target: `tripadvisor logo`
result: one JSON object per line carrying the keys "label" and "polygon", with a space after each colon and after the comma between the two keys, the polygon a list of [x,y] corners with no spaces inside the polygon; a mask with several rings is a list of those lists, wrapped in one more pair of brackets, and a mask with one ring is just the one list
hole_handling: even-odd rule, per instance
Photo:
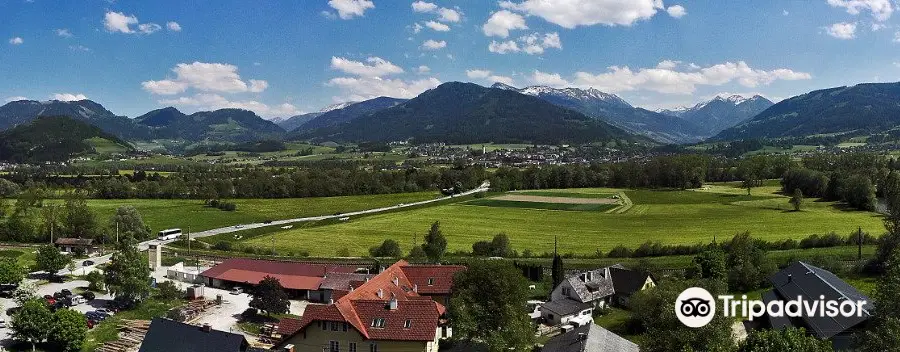
{"label": "tripadvisor logo", "polygon": [[[836,300],[826,300],[824,296],[819,296],[817,300],[809,300],[800,296],[792,300],[774,300],[767,302],[760,300],[748,300],[746,294],[737,299],[731,295],[719,295],[718,300],[722,302],[721,309],[724,317],[733,317],[740,316],[752,321],[763,316],[796,318],[801,317],[860,317],[868,313],[865,308],[868,302],[864,300],[856,301],[850,300],[843,296]],[[716,302],[712,295],[705,289],[697,287],[692,287],[683,291],[677,298],[675,302],[675,313],[679,320],[688,327],[698,328],[709,324],[715,315],[716,307]]]}
{"label": "tripadvisor logo", "polygon": [[713,318],[715,314],[715,301],[713,297],[707,290],[697,287],[691,287],[682,292],[675,301],[675,312],[678,319],[685,325],[689,327],[696,328],[702,327],[708,324]]}

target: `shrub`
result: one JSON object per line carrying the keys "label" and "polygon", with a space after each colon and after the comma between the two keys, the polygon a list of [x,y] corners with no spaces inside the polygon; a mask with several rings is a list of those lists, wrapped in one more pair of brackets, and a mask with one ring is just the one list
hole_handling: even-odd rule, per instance
{"label": "shrub", "polygon": [[213,247],[213,249],[223,251],[230,251],[233,249],[233,245],[231,242],[227,241],[218,241]]}

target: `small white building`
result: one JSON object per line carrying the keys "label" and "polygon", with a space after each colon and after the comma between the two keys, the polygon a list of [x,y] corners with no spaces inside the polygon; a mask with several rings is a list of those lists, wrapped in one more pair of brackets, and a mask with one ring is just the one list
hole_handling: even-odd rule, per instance
{"label": "small white building", "polygon": [[201,282],[200,273],[204,270],[199,270],[195,267],[186,267],[183,262],[180,262],[167,268],[167,273],[166,277],[172,280],[179,281],[187,283],[194,283]]}

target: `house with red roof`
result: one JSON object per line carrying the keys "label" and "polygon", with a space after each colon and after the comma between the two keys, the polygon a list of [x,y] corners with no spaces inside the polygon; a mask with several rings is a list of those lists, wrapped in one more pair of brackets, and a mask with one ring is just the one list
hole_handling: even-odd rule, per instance
{"label": "house with red roof", "polygon": [[[365,276],[358,276],[350,275],[356,272],[357,267],[349,266],[251,259],[241,258],[233,258],[224,261],[200,274],[201,281],[212,287],[227,289],[238,287],[250,288],[256,285],[267,276],[277,278],[281,284],[292,298],[321,302],[330,302],[331,288],[342,288],[339,283],[355,279],[365,279]],[[350,278],[347,280],[329,279],[330,276],[345,277]],[[329,284],[328,293],[321,289],[323,283]]]}
{"label": "house with red roof", "polygon": [[[302,319],[286,319],[279,324],[279,333],[284,337],[274,348],[281,351],[366,351],[370,352],[387,351],[415,351],[438,352],[438,341],[443,338],[450,337],[451,331],[448,324],[445,305],[432,298],[449,296],[453,275],[464,267],[448,266],[444,270],[438,266],[424,266],[420,268],[401,260],[348,292],[330,305],[308,305]],[[424,291],[437,296],[423,294]]]}

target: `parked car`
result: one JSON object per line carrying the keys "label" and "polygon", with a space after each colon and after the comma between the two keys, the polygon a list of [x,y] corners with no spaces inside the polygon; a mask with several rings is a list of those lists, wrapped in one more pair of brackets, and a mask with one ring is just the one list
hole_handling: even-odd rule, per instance
{"label": "parked car", "polygon": [[108,316],[114,315],[114,313],[112,310],[105,308],[100,308],[95,311],[96,312],[101,314],[105,314]]}
{"label": "parked car", "polygon": [[6,328],[6,321],[2,319],[0,319],[0,328]]}
{"label": "parked car", "polygon": [[243,289],[240,287],[234,287],[231,292],[232,295],[238,295],[242,293],[243,293]]}
{"label": "parked car", "polygon": [[22,307],[18,306],[16,307],[12,307],[7,309],[6,311],[6,315],[11,317],[17,313],[21,308]]}
{"label": "parked car", "polygon": [[83,267],[84,266],[90,266],[95,264],[95,262],[91,260],[86,260],[82,262]]}
{"label": "parked car", "polygon": [[94,300],[96,298],[95,293],[90,291],[87,291],[82,294],[83,298],[88,301]]}

